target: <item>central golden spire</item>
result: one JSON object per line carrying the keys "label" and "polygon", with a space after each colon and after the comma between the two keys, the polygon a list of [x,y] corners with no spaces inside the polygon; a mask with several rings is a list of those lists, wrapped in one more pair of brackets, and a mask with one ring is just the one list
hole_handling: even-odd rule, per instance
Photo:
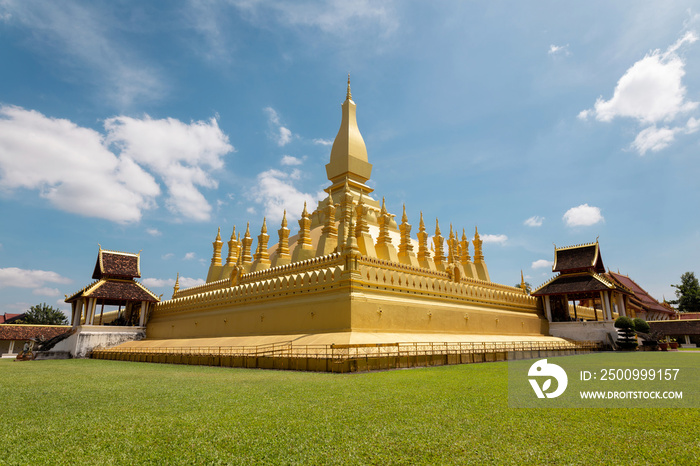
{"label": "central golden spire", "polygon": [[366,192],[372,192],[371,188],[366,187],[365,182],[370,178],[372,166],[368,161],[366,146],[357,124],[356,117],[356,105],[352,99],[349,74],[346,97],[342,105],[342,117],[340,127],[333,144],[330,157],[330,163],[326,165],[327,175],[332,184],[329,190],[334,191],[344,185],[346,178],[352,187],[358,190],[362,189]]}

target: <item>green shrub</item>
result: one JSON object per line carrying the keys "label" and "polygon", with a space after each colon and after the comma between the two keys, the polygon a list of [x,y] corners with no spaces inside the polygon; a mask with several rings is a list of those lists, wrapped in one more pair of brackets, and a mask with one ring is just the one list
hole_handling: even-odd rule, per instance
{"label": "green shrub", "polygon": [[621,316],[616,319],[614,325],[616,328],[625,329],[634,329],[634,323],[632,319],[626,316]]}
{"label": "green shrub", "polygon": [[634,329],[638,332],[648,334],[650,331],[650,326],[644,319],[638,318],[634,318],[633,323]]}
{"label": "green shrub", "polygon": [[634,326],[634,321],[630,318],[625,316],[621,316],[615,321],[614,326],[619,329],[618,334],[618,344],[621,349],[625,349],[634,350],[638,345],[635,337]]}

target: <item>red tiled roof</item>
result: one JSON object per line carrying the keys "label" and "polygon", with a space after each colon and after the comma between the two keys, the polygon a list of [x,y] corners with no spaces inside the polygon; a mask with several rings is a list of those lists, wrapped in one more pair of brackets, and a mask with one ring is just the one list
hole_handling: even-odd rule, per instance
{"label": "red tiled roof", "polygon": [[32,325],[8,324],[6,325],[0,325],[0,340],[26,340],[39,338],[45,340],[47,340],[71,330],[71,326],[48,326]]}
{"label": "red tiled roof", "polygon": [[140,258],[139,254],[110,251],[100,249],[99,252],[92,278],[99,279],[108,277],[115,278],[136,278],[140,277]]}
{"label": "red tiled roof", "polygon": [[23,315],[23,313],[19,314],[13,314],[5,313],[2,315],[0,315],[0,324],[5,324],[6,322],[10,322],[14,319],[18,317]]}
{"label": "red tiled roof", "polygon": [[652,297],[632,279],[627,276],[618,273],[608,272],[606,275],[628,288],[632,290],[635,296],[645,309],[655,311],[663,312],[671,314],[673,311],[665,307]]}

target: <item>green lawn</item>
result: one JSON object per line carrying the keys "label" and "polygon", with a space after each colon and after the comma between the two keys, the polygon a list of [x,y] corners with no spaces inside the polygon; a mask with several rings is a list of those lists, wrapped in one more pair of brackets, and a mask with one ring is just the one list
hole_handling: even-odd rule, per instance
{"label": "green lawn", "polygon": [[166,365],[98,360],[76,360],[20,362],[1,360],[0,371],[0,464],[252,464],[441,464],[452,463],[599,464],[695,464],[700,447],[700,409],[513,409],[508,407],[506,362],[354,374],[331,374]]}

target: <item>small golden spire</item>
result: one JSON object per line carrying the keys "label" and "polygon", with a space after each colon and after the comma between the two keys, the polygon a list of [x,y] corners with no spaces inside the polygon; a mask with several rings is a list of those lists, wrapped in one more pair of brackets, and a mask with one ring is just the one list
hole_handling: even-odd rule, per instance
{"label": "small golden spire", "polygon": [[521,289],[525,290],[525,283],[522,268],[521,271]]}
{"label": "small golden spire", "polygon": [[249,222],[247,222],[247,226],[245,234],[245,237],[250,237]]}
{"label": "small golden spire", "polygon": [[230,239],[233,240],[237,239],[236,238],[236,227],[234,224],[232,234]]}
{"label": "small golden spire", "polygon": [[351,90],[350,83],[350,74],[348,73],[347,91],[346,98],[348,100],[352,100]]}
{"label": "small golden spire", "polygon": [[302,211],[302,217],[306,217],[308,216],[307,205],[306,200],[304,203],[303,213]]}
{"label": "small golden spire", "polygon": [[219,226],[218,230],[217,235],[215,240],[220,242],[221,241],[220,228]]}
{"label": "small golden spire", "polygon": [[404,202],[403,207],[402,222],[407,222],[407,216],[405,207],[405,203]]}
{"label": "small golden spire", "polygon": [[262,228],[261,229],[261,233],[267,233],[266,218],[267,217],[264,217],[263,222]]}
{"label": "small golden spire", "polygon": [[174,283],[173,293],[172,297],[174,298],[175,296],[178,292],[180,287],[179,282],[179,271],[177,274],[175,285]]}
{"label": "small golden spire", "polygon": [[285,208],[283,215],[283,217],[281,225],[283,227],[287,227],[286,210]]}
{"label": "small golden spire", "polygon": [[441,232],[439,226],[438,218],[436,218],[436,227],[435,234],[436,236],[441,234]]}
{"label": "small golden spire", "polygon": [[385,204],[385,199],[383,196],[382,201],[381,212],[379,212],[383,215],[388,213],[387,212]]}
{"label": "small golden spire", "polygon": [[425,229],[425,225],[424,223],[422,211],[420,211],[420,215],[419,228]]}

